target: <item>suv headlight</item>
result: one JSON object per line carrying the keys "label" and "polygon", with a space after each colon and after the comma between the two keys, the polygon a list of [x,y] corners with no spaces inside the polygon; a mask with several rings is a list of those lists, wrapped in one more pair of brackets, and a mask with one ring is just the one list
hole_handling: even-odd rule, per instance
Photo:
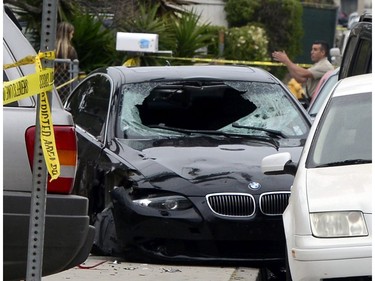
{"label": "suv headlight", "polygon": [[161,210],[184,210],[192,207],[192,203],[186,198],[182,196],[176,196],[170,196],[150,197],[142,199],[133,200],[133,203],[137,205],[145,207],[149,207]]}
{"label": "suv headlight", "polygon": [[367,236],[368,232],[364,218],[363,213],[358,211],[349,211],[347,212],[334,212],[312,213],[310,215],[311,222],[312,232],[314,236],[323,238],[342,237],[348,237]]}

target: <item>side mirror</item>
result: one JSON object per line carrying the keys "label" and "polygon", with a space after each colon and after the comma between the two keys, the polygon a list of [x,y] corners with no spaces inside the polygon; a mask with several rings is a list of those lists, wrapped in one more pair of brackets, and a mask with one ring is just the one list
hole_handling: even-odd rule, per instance
{"label": "side mirror", "polygon": [[337,67],[340,66],[342,60],[342,56],[341,52],[339,48],[331,48],[330,51],[331,61],[333,65]]}
{"label": "side mirror", "polygon": [[330,54],[331,58],[332,56],[337,57],[341,56],[341,53],[339,48],[331,48],[330,50]]}
{"label": "side mirror", "polygon": [[270,155],[263,158],[261,165],[262,172],[267,175],[271,175],[290,174],[294,176],[296,174],[297,170],[297,164],[292,161],[291,154],[288,152],[284,152],[286,153],[282,153]]}

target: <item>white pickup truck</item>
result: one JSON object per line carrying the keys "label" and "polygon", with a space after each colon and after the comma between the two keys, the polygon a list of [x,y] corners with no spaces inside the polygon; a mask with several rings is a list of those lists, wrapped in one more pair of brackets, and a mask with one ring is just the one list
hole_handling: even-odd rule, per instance
{"label": "white pickup truck", "polygon": [[[61,166],[60,177],[48,184],[47,191],[42,272],[43,276],[59,272],[75,266],[85,261],[90,252],[94,237],[94,227],[89,225],[89,218],[87,214],[88,198],[71,194],[75,177],[77,161],[77,143],[75,129],[71,115],[65,111],[56,91],[53,91],[51,107],[56,143]],[[3,276],[4,280],[16,280],[25,279],[26,274],[29,232],[30,204],[33,185],[32,171],[34,148],[34,140],[36,117],[36,98],[32,96],[3,106]],[[8,16],[7,9],[3,8],[3,65],[12,63],[30,55],[36,56],[36,52],[12,19]],[[26,65],[7,69],[3,69],[3,81],[10,81],[36,72],[34,65]]]}

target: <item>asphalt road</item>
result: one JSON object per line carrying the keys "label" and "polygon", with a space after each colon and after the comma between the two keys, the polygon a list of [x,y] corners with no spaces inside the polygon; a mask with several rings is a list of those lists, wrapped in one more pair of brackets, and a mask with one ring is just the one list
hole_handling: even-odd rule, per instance
{"label": "asphalt road", "polygon": [[231,281],[256,281],[259,273],[258,268],[236,267],[219,267],[193,266],[145,264],[139,263],[131,263],[122,261],[112,257],[90,256],[85,263],[66,271],[42,278],[42,281],[90,280],[107,281],[123,281],[127,280],[136,281],[156,281],[160,280],[167,281]]}

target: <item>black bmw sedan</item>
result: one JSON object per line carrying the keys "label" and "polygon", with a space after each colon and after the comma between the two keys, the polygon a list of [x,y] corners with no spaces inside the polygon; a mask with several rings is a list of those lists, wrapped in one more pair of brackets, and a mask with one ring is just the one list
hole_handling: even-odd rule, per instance
{"label": "black bmw sedan", "polygon": [[148,261],[245,261],[254,262],[281,261],[284,257],[285,241],[281,216],[287,204],[293,178],[289,175],[277,175],[267,176],[261,173],[261,158],[277,152],[289,151],[293,156],[294,161],[298,161],[311,124],[309,116],[299,103],[279,80],[266,71],[259,68],[236,66],[200,65],[195,66],[127,67],[110,67],[97,70],[87,76],[75,89],[68,98],[65,107],[73,116],[79,141],[79,163],[74,190],[78,194],[87,196],[90,200],[89,212],[96,227],[95,248],[107,254],[120,254],[129,259]]}

